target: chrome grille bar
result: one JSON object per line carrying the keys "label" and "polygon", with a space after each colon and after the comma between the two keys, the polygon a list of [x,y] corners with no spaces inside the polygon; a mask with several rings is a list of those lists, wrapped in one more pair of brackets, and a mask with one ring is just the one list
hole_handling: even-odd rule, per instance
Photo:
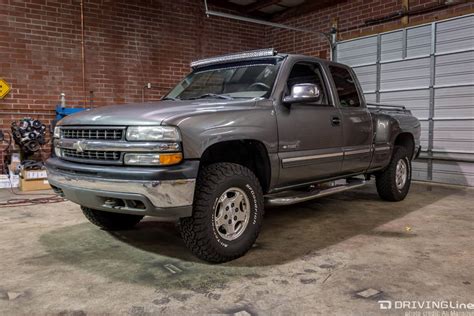
{"label": "chrome grille bar", "polygon": [[88,160],[107,161],[119,161],[121,157],[121,153],[116,151],[112,152],[98,151],[89,151],[77,152],[76,150],[70,149],[62,149],[62,151],[63,157],[67,158],[84,159]]}
{"label": "chrome grille bar", "polygon": [[54,147],[77,150],[79,146],[81,151],[111,151],[134,152],[175,152],[180,151],[181,147],[179,143],[173,142],[170,143],[166,142],[137,142],[115,141],[99,141],[83,139],[82,140],[72,139],[57,139],[54,143]]}
{"label": "chrome grille bar", "polygon": [[89,128],[85,127],[61,127],[61,138],[66,139],[84,139],[107,140],[120,140],[124,139],[125,131],[125,127],[93,127]]}

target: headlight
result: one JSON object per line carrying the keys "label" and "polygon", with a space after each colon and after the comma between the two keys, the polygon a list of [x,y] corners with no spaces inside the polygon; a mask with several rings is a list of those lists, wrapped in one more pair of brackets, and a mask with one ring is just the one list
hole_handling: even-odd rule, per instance
{"label": "headlight", "polygon": [[60,138],[60,127],[58,126],[57,125],[54,129],[53,137],[56,138]]}
{"label": "headlight", "polygon": [[59,157],[61,157],[61,149],[56,147],[54,147],[54,151],[56,156]]}
{"label": "headlight", "polygon": [[161,154],[155,153],[128,153],[124,155],[124,160],[125,164],[130,165],[172,165],[181,162],[182,158],[182,154],[180,153]]}
{"label": "headlight", "polygon": [[129,141],[180,141],[180,136],[179,131],[177,127],[169,126],[132,126],[127,128],[126,139]]}

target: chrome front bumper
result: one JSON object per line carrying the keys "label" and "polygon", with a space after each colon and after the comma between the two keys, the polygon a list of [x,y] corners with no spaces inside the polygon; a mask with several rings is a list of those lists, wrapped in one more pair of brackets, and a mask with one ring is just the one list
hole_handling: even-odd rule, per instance
{"label": "chrome front bumper", "polygon": [[191,216],[195,185],[195,179],[158,180],[151,181],[108,179],[89,176],[64,173],[48,168],[48,181],[56,192],[71,201],[86,207],[107,211],[121,213],[147,215],[163,217],[173,217],[177,218]]}

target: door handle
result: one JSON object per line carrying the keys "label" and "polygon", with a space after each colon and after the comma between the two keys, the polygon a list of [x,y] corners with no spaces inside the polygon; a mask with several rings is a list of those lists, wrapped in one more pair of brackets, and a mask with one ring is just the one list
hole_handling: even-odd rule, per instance
{"label": "door handle", "polygon": [[339,126],[341,122],[340,118],[338,116],[335,116],[331,117],[331,122],[332,126]]}

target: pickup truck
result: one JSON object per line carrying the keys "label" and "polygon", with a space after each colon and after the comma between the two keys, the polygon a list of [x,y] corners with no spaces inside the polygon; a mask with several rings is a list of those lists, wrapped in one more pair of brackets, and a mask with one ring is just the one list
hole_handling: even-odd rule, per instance
{"label": "pickup truck", "polygon": [[50,183],[56,193],[79,205],[89,221],[105,230],[132,229],[145,215],[177,220],[185,244],[198,258],[215,263],[226,262],[244,255],[253,246],[261,228],[265,206],[288,205],[362,186],[374,176],[379,197],[388,201],[402,201],[409,191],[411,179],[411,162],[420,153],[420,123],[405,107],[375,104],[367,104],[356,76],[351,68],[341,64],[307,56],[277,53],[274,49],[264,49],[200,60],[191,63],[192,72],[160,101],[102,107],[72,115],[61,120],[54,129],[53,156],[46,163]]}

